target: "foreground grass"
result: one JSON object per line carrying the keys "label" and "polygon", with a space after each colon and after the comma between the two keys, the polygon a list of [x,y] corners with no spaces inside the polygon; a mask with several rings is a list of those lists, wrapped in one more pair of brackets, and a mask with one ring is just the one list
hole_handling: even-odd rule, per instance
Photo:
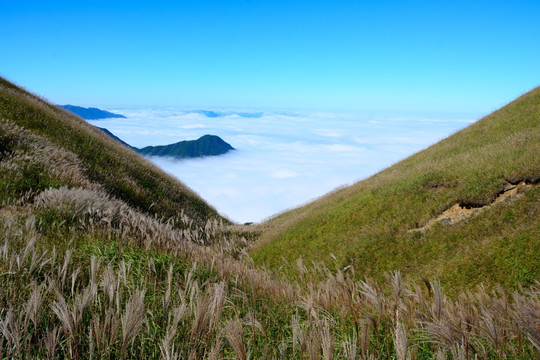
{"label": "foreground grass", "polygon": [[[197,359],[248,358],[369,359],[392,358],[403,359],[490,358],[529,359],[539,355],[538,316],[540,305],[540,286],[508,296],[502,289],[490,293],[482,288],[457,295],[452,299],[445,295],[439,283],[434,281],[421,286],[405,282],[399,272],[388,275],[387,282],[355,281],[351,273],[320,267],[310,273],[302,264],[298,264],[299,282],[293,284],[260,274],[260,270],[238,271],[234,264],[250,269],[249,263],[240,263],[214,248],[204,250],[185,242],[162,244],[154,243],[151,235],[143,242],[117,234],[116,230],[94,214],[94,222],[77,215],[68,226],[64,211],[41,217],[42,207],[38,206],[16,216],[4,216],[0,225],[3,230],[3,244],[0,248],[0,331],[0,356],[22,358],[188,358]],[[314,283],[325,272],[325,282]]]}
{"label": "foreground grass", "polygon": [[518,199],[496,204],[457,224],[450,225],[438,224],[424,231],[415,231],[455,204],[471,207],[479,207],[492,203],[508,182],[515,183],[522,180],[535,185],[540,178],[540,89],[537,88],[483,119],[429,148],[367,179],[347,188],[339,190],[305,206],[280,215],[263,225],[263,235],[250,252],[256,262],[274,268],[281,267],[284,259],[290,264],[288,269],[293,269],[296,259],[301,256],[306,263],[331,260],[331,254],[337,258],[340,267],[354,265],[359,274],[382,278],[382,273],[398,269],[416,280],[435,277],[451,288],[470,287],[481,282],[491,285],[500,283],[509,288],[517,288],[519,284],[531,284],[540,278],[540,192],[533,186]]}
{"label": "foreground grass", "polygon": [[[132,157],[112,142],[112,163],[91,160],[90,151],[78,149],[68,140],[57,139],[43,121],[62,122],[67,133],[81,125],[45,110],[49,105],[28,95],[8,91],[0,96],[0,192],[0,358],[137,359],[143,358],[186,359],[266,358],[271,359],[449,359],[530,359],[540,356],[540,284],[524,280],[528,287],[510,291],[506,288],[464,287],[447,295],[438,280],[414,281],[414,277],[395,271],[378,276],[378,281],[363,276],[367,269],[353,266],[342,268],[337,259],[307,267],[300,257],[286,272],[260,269],[245,252],[246,237],[257,233],[230,224],[207,208],[203,213],[197,205],[164,216],[181,205],[157,198],[161,205],[144,207],[171,178],[163,178],[143,161],[137,165],[129,164]],[[511,268],[515,257],[529,258],[529,228],[522,228],[523,242],[502,243]],[[140,166],[141,174],[155,174],[157,182],[146,190],[138,186],[137,177],[128,171],[131,166]],[[529,191],[512,210],[501,215],[509,221],[538,194]],[[106,169],[116,177],[115,167],[119,169],[118,179],[102,181],[97,168]],[[19,107],[24,114],[12,121],[9,117]],[[182,188],[178,183],[171,190],[173,199]],[[93,141],[107,149],[98,133]],[[189,201],[182,204],[189,207],[197,202]],[[8,84],[3,88],[20,91]],[[530,276],[524,269],[519,276]],[[288,279],[292,272],[295,280]]]}

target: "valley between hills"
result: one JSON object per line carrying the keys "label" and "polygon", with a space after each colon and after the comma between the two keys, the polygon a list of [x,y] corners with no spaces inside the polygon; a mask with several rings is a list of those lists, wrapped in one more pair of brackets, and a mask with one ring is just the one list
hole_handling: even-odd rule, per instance
{"label": "valley between hills", "polygon": [[540,90],[536,88],[463,130],[361,182],[337,190],[299,208],[287,211],[257,225],[242,225],[231,222],[188,187],[89,123],[0,77],[0,226],[3,230],[0,245],[0,358],[139,359],[143,358],[186,359],[537,359],[540,355]]}

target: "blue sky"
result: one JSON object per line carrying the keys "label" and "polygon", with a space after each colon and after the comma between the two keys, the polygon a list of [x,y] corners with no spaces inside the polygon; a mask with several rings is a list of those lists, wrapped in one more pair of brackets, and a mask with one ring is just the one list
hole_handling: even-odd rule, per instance
{"label": "blue sky", "polygon": [[132,106],[167,106],[284,109],[312,109],[419,114],[447,114],[479,117],[492,111],[521,94],[540,84],[540,1],[290,1],[46,1],[0,0],[0,74],[54,102],[103,107]]}

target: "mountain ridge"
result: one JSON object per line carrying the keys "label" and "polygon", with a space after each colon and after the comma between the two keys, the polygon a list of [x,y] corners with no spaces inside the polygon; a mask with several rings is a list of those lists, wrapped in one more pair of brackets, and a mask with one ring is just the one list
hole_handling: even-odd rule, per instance
{"label": "mountain ridge", "polygon": [[185,140],[175,143],[167,145],[149,146],[138,148],[130,145],[105,128],[98,128],[111,138],[125,146],[132,149],[138,153],[145,156],[149,156],[172,157],[178,159],[197,158],[201,157],[222,155],[230,151],[235,149],[229,144],[216,135],[204,135],[195,140]]}
{"label": "mountain ridge", "polygon": [[67,104],[69,105],[59,105],[60,107],[73,113],[85,119],[90,120],[97,120],[111,118],[127,118],[123,115],[114,113],[100,109],[92,107],[88,108]]}
{"label": "mountain ridge", "polygon": [[[121,139],[105,128],[97,127],[103,132],[116,141],[129,148],[143,155],[152,156],[171,157],[179,159],[194,158],[221,155],[235,149],[229,144],[216,135],[204,135],[195,140],[186,140],[171,144],[166,145],[150,146],[139,148],[132,146]],[[106,111],[95,108],[86,108],[70,105],[64,105],[59,107],[61,107],[81,117],[86,120],[93,120],[111,118],[126,118],[125,116],[118,114],[111,113]],[[217,114],[215,116],[222,116]]]}
{"label": "mountain ridge", "polygon": [[210,135],[206,134],[195,140],[186,140],[168,145],[154,146],[148,146],[135,150],[144,156],[167,156],[181,159],[184,158],[194,158],[208,156],[215,156],[224,154],[235,149],[229,144],[216,135]]}

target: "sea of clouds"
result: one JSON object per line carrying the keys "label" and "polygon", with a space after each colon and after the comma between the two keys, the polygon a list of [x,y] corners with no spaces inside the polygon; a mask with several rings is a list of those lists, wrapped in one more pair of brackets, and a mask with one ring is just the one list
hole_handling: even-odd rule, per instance
{"label": "sea of clouds", "polygon": [[109,109],[128,117],[124,119],[110,119],[90,121],[94,125],[105,128],[132,146],[165,145],[184,140],[192,140],[206,134],[217,135],[237,149],[221,156],[182,160],[157,157],[150,158],[155,164],[176,177],[199,194],[222,214],[237,222],[259,222],[282,211],[301,205],[343,185],[348,185],[365,178],[426,147],[471,123],[468,119],[439,119],[380,117],[350,114],[288,112],[217,111],[164,108],[160,109]]}

